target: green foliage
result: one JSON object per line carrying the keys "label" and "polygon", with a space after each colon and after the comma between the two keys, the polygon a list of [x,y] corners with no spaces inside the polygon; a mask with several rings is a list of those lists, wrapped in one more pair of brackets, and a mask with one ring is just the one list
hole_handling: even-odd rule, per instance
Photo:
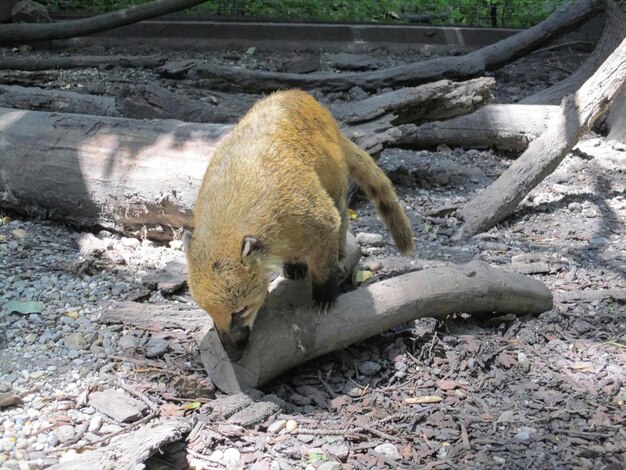
{"label": "green foliage", "polygon": [[[526,27],[534,25],[544,19],[557,8],[569,2],[567,0],[375,0],[232,0],[210,0],[183,13],[187,16],[191,15],[200,17],[215,16],[230,18],[241,18],[275,20],[338,22],[368,22],[407,23],[411,15],[428,15],[433,24],[449,24],[473,26],[510,27]],[[96,13],[112,11],[143,2],[141,0],[46,0],[49,10],[65,13]]]}

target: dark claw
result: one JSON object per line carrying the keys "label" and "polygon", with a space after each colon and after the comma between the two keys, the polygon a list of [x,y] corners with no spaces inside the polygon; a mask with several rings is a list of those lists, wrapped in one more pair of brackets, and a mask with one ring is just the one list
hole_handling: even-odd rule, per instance
{"label": "dark claw", "polygon": [[298,279],[302,279],[306,277],[308,270],[307,263],[285,263],[283,266],[283,274],[285,278],[294,280]]}
{"label": "dark claw", "polygon": [[324,283],[320,284],[313,283],[312,290],[314,304],[319,307],[321,311],[325,312],[333,305],[339,294],[338,276],[336,272],[333,272]]}

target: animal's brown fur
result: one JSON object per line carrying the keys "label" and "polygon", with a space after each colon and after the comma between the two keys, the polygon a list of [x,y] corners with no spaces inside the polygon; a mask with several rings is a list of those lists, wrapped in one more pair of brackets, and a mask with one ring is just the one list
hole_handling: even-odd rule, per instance
{"label": "animal's brown fur", "polygon": [[265,272],[280,263],[307,264],[314,287],[314,295],[321,304],[333,301],[337,294],[335,273],[344,248],[347,227],[346,200],[349,174],[364,189],[390,230],[400,252],[409,253],[413,250],[412,230],[404,212],[398,203],[390,181],[367,154],[343,135],[329,111],[304,91],[292,90],[273,94],[258,102],[217,149],[206,171],[195,207],[195,228],[192,240],[188,243],[189,285],[196,302],[211,315],[219,331],[228,332],[231,327],[231,315],[240,311],[238,318],[250,328],[267,294],[268,282]]}

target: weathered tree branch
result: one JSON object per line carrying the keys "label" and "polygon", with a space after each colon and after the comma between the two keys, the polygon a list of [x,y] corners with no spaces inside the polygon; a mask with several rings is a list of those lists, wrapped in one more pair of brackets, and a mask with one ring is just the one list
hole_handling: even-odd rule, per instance
{"label": "weathered tree branch", "polygon": [[530,144],[526,152],[490,186],[480,193],[460,210],[460,215],[465,221],[457,237],[467,237],[488,229],[512,213],[525,196],[547,176],[554,171],[584,133],[588,132],[597,118],[605,112],[613,101],[626,87],[626,39],[619,46],[596,72],[574,95],[566,97],[561,105],[560,113],[539,138]]}
{"label": "weathered tree branch", "polygon": [[0,69],[7,70],[42,71],[42,70],[84,68],[91,67],[137,67],[150,68],[160,66],[165,62],[165,58],[161,55],[139,56],[124,56],[120,55],[106,56],[81,56],[74,55],[70,56],[40,57],[35,60],[31,57],[9,56],[4,56],[0,57]]}
{"label": "weathered tree branch", "polygon": [[559,35],[575,28],[587,21],[604,10],[605,0],[579,0],[568,7],[557,11],[544,21],[513,36],[465,55],[445,57],[393,67],[372,72],[343,74],[331,73],[293,74],[224,67],[185,62],[184,67],[178,67],[176,62],[163,67],[162,73],[172,76],[168,73],[173,69],[184,72],[178,73],[179,79],[186,74],[190,77],[197,78],[197,85],[206,88],[232,91],[263,92],[295,87],[328,91],[342,91],[357,86],[367,90],[376,90],[388,87],[412,86],[445,78],[466,79],[478,76],[489,70],[495,70],[534,50]]}
{"label": "weathered tree branch", "polygon": [[402,323],[424,317],[444,318],[453,313],[519,314],[537,314],[552,308],[552,294],[541,282],[519,274],[491,267],[485,263],[474,261],[466,265],[428,269],[403,275],[362,287],[339,297],[335,305],[323,316],[310,307],[310,298],[302,293],[309,281],[290,281],[280,278],[259,315],[251,335],[248,347],[241,360],[235,364],[229,361],[214,330],[210,329],[200,341],[203,362],[215,386],[228,393],[233,393],[247,387],[259,387],[283,372],[308,360],[342,348]]}
{"label": "weathered tree branch", "polygon": [[7,45],[57,39],[65,39],[99,32],[130,24],[182,10],[202,3],[207,0],[153,0],[153,1],[113,12],[84,19],[58,22],[54,23],[32,23],[4,24],[0,25],[0,45]]}

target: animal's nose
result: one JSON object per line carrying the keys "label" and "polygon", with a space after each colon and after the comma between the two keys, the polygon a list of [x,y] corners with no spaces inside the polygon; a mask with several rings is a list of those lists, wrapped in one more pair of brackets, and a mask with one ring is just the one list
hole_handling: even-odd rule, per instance
{"label": "animal's nose", "polygon": [[236,362],[240,360],[244,352],[247,345],[250,333],[250,328],[247,326],[237,325],[226,331],[217,331],[223,347],[230,361]]}

